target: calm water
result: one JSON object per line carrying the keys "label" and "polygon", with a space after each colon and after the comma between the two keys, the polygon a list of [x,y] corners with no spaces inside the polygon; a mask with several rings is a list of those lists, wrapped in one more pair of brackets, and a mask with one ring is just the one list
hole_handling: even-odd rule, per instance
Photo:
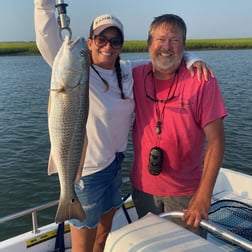
{"label": "calm water", "polygon": [[[49,152],[49,143],[47,123],[47,112],[48,90],[50,82],[50,69],[40,56],[13,56],[11,57],[0,57],[0,174],[0,217],[57,199],[58,199],[59,188],[57,175],[47,176],[47,163]],[[252,174],[252,105],[252,50],[228,50],[226,51],[199,51],[195,53],[209,63],[215,72],[220,84],[228,111],[229,115],[225,120],[226,139],[227,143],[223,167],[238,170]],[[0,225],[0,240],[4,239],[11,233],[18,233],[22,231],[31,229],[30,215],[26,220],[19,220]],[[54,218],[55,208],[48,212],[43,212],[39,215],[41,219],[38,224],[50,223]],[[131,160],[132,148],[130,143],[128,154],[123,167],[123,173],[126,178]],[[131,59],[145,57],[149,54],[126,54],[121,57]],[[126,186],[122,191],[127,192],[130,188]],[[51,219],[48,213],[52,213]]]}

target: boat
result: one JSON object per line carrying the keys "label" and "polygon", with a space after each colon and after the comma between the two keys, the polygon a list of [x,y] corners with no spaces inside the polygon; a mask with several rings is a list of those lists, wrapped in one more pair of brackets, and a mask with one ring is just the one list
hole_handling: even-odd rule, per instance
{"label": "boat", "polygon": [[[149,251],[153,252],[164,251],[183,251],[187,252],[210,251],[252,251],[252,176],[240,172],[225,168],[221,168],[217,178],[212,197],[212,205],[209,214],[209,221],[201,220],[200,226],[208,231],[207,240],[172,222],[172,218],[180,218],[184,214],[180,212],[172,212],[164,213],[158,216],[150,213],[138,220],[136,211],[130,195],[124,198],[125,205],[117,211],[113,221],[113,226],[106,243],[104,252],[132,252]],[[12,237],[0,242],[0,252],[28,252],[71,251],[70,227],[67,221],[58,225],[53,223],[40,227],[38,225],[37,212],[58,205],[58,200],[48,203],[0,218],[0,224],[29,215],[32,217],[33,226],[30,231]]]}

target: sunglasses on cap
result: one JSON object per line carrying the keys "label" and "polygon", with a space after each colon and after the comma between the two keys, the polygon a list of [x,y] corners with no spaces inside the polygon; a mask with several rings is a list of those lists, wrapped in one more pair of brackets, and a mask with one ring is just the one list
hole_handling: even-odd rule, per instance
{"label": "sunglasses on cap", "polygon": [[121,49],[123,44],[123,39],[119,37],[116,37],[109,39],[105,36],[101,35],[94,35],[92,38],[94,41],[96,45],[96,46],[101,47],[107,46],[105,45],[108,43],[110,43],[110,46],[114,49]]}

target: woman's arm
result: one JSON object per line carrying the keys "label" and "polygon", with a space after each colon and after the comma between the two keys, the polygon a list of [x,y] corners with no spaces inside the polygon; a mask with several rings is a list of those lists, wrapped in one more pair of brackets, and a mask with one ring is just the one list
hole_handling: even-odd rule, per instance
{"label": "woman's arm", "polygon": [[214,77],[214,73],[212,69],[201,59],[191,52],[185,51],[184,53],[184,57],[186,64],[187,68],[192,76],[194,76],[194,70],[192,69],[196,68],[197,70],[197,74],[199,81],[201,78],[203,73],[203,75],[205,80],[207,81],[210,73],[211,78],[212,77]]}
{"label": "woman's arm", "polygon": [[55,0],[34,0],[34,22],[36,38],[36,43],[39,50],[41,54],[47,63],[52,67],[53,62],[56,55],[62,43],[59,33],[58,25],[56,21],[55,14]]}
{"label": "woman's arm", "polygon": [[[202,73],[204,77],[207,82],[209,75],[212,77],[214,77],[214,73],[212,70],[204,61],[194,54],[190,52],[186,51],[184,53],[184,57],[186,64],[186,66],[192,77],[194,76],[194,68],[196,68],[196,72],[199,80],[201,79],[202,75]],[[134,68],[140,65],[148,64],[147,63],[151,60],[149,59],[141,59],[139,60],[131,60],[132,68]]]}

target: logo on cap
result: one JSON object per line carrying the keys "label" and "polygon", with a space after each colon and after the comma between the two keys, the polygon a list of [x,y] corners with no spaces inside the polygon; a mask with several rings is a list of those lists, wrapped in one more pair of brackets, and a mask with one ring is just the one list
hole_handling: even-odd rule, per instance
{"label": "logo on cap", "polygon": [[93,32],[95,35],[99,35],[101,32],[107,28],[111,27],[115,27],[119,29],[123,37],[123,26],[121,22],[114,16],[107,14],[99,16],[94,20],[93,25]]}

